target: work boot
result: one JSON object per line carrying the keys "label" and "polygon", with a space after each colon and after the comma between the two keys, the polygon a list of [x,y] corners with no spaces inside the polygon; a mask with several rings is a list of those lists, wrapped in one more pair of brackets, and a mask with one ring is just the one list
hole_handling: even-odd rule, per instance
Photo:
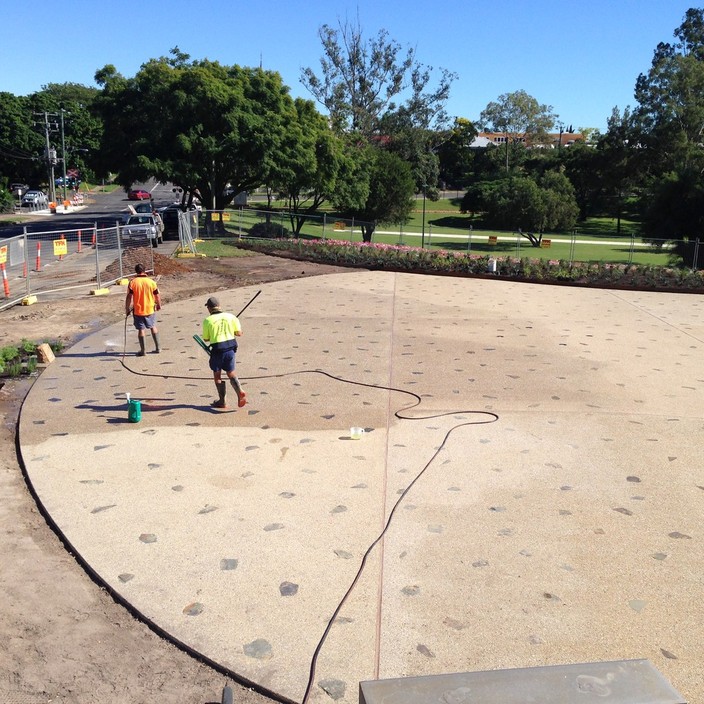
{"label": "work boot", "polygon": [[145,356],[145,340],[144,336],[138,336],[138,340],[140,348],[140,351],[136,353],[138,357]]}
{"label": "work boot", "polygon": [[155,353],[158,354],[160,353],[159,335],[158,332],[156,332],[152,331],[152,336],[155,346]]}
{"label": "work boot", "polygon": [[219,399],[211,403],[211,406],[215,408],[227,408],[226,401],[225,402],[226,394],[226,386],[225,382],[216,383]]}
{"label": "work boot", "polygon": [[238,407],[242,407],[246,405],[246,395],[241,386],[238,378],[235,377],[230,378],[230,382],[233,388],[236,392],[238,397]]}

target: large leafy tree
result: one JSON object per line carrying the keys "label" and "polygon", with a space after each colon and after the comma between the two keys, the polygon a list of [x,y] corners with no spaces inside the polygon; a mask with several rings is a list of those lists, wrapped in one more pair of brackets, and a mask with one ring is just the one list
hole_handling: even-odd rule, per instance
{"label": "large leafy tree", "polygon": [[483,212],[484,225],[501,229],[516,229],[536,247],[540,246],[544,231],[566,231],[574,228],[579,212],[574,193],[574,189],[568,178],[560,171],[548,171],[537,180],[526,176],[512,176],[497,180],[476,184],[468,190],[463,199],[462,208],[463,212]]}
{"label": "large leafy tree", "polygon": [[389,38],[387,30],[380,30],[375,38],[367,41],[359,22],[339,22],[337,30],[325,24],[318,30],[323,49],[320,76],[312,68],[304,68],[301,73],[301,82],[326,109],[334,129],[341,132],[355,132],[370,138],[379,135],[379,126],[383,117],[398,110],[400,106],[409,114],[414,125],[428,130],[448,119],[444,109],[455,74],[442,69],[439,83],[434,88],[431,84],[432,69],[418,63],[413,49],[403,50],[400,44]]}
{"label": "large leafy tree", "polygon": [[446,139],[449,120],[445,107],[456,74],[439,68],[439,78],[435,80],[434,69],[417,62],[414,49],[404,49],[383,30],[370,40],[366,38],[359,22],[339,22],[337,29],[324,24],[319,31],[323,51],[319,75],[311,68],[303,68],[300,81],[326,109],[333,129],[339,133],[353,134],[373,145],[392,151],[411,164],[417,189],[424,184],[432,190],[436,185],[438,171],[437,146]]}
{"label": "large leafy tree", "polygon": [[687,10],[683,23],[674,31],[675,43],[658,43],[649,71],[638,77],[635,89],[635,97],[639,105],[634,111],[634,120],[640,131],[639,139],[641,148],[650,156],[650,165],[655,173],[664,173],[679,169],[704,169],[704,150],[701,145],[704,138],[704,9],[693,8]]}
{"label": "large leafy tree", "polygon": [[700,266],[702,261],[694,262],[695,241],[702,238],[702,211],[704,186],[704,60],[704,8],[690,8],[686,13],[682,23],[674,32],[675,42],[660,43],[655,50],[649,72],[639,75],[634,95],[638,103],[633,115],[641,169],[648,176],[648,183],[643,192],[642,205],[644,216],[643,226],[646,235],[655,241],[672,240],[676,251],[687,265]]}
{"label": "large leafy tree", "polygon": [[598,167],[606,202],[607,210],[617,221],[617,234],[621,234],[621,222],[623,215],[625,201],[639,181],[642,181],[642,169],[638,167],[643,161],[643,153],[639,146],[637,133],[634,128],[632,115],[628,107],[622,113],[615,107],[607,121],[607,131],[599,137],[597,144]]}
{"label": "large leafy tree", "polygon": [[520,90],[515,92],[503,94],[495,101],[489,103],[480,115],[479,121],[485,129],[503,134],[505,141],[505,168],[508,173],[510,166],[510,153],[513,146],[529,143],[538,144],[543,141],[548,131],[554,127],[557,117],[552,111],[552,106],[541,104],[524,90]]}
{"label": "large leafy tree", "polygon": [[278,156],[286,138],[288,125],[296,122],[296,111],[288,90],[278,73],[255,68],[222,65],[208,60],[192,60],[176,48],[172,50],[170,58],[153,59],[144,64],[134,78],[125,78],[108,65],[96,73],[96,81],[104,88],[96,104],[105,122],[106,138],[103,143],[104,167],[117,170],[119,182],[126,188],[134,181],[152,177],[164,182],[171,182],[183,189],[185,199],[198,196],[206,204],[217,210],[223,209],[238,192],[249,190],[269,181],[277,167]]}
{"label": "large leafy tree", "polygon": [[[92,106],[99,93],[98,89],[74,83],[55,84],[51,83],[44,87],[41,92],[33,94],[30,98],[34,111],[45,110],[50,114],[54,128],[51,135],[52,143],[56,145],[59,162],[65,155],[67,169],[78,169],[84,179],[94,176],[92,167],[102,140],[103,128],[102,121],[93,113]],[[64,165],[57,163],[57,173],[61,173]]]}
{"label": "large leafy tree", "polygon": [[[102,125],[91,113],[91,105],[98,91],[92,88],[73,83],[45,85],[42,90],[25,97],[17,97],[6,92],[0,96],[0,150],[3,176],[8,179],[22,181],[35,186],[44,185],[48,179],[48,164],[46,151],[47,133],[51,150],[56,153],[55,173],[61,173],[64,151],[66,156],[67,168],[78,168],[85,176],[90,155],[97,149],[102,131]],[[63,134],[61,129],[63,116]]]}
{"label": "large leafy tree", "polygon": [[306,220],[329,198],[335,188],[340,170],[345,162],[345,157],[342,140],[331,131],[325,119],[315,108],[311,101],[296,98],[295,103],[296,117],[289,125],[281,145],[276,163],[270,177],[269,186],[277,191],[287,201],[293,231],[298,234]]}
{"label": "large leafy tree", "polygon": [[364,242],[371,242],[376,225],[383,223],[405,223],[414,207],[414,181],[410,165],[395,154],[382,149],[361,145],[350,153],[350,169],[346,171],[335,191],[333,202],[336,208],[345,216],[354,218],[361,224]]}
{"label": "large leafy tree", "polygon": [[701,235],[704,231],[704,183],[698,173],[684,172],[672,172],[662,175],[649,189],[644,221],[644,235],[647,240],[660,247],[669,241],[673,242],[671,252],[688,266],[699,269],[704,267],[704,241]]}
{"label": "large leafy tree", "polygon": [[42,167],[42,156],[44,149],[44,142],[39,132],[32,128],[31,110],[28,99],[5,92],[0,94],[0,177],[7,182],[25,182],[30,185],[36,186],[46,178],[46,169]]}
{"label": "large leafy tree", "polygon": [[465,118],[456,118],[446,141],[440,145],[437,151],[439,163],[439,176],[446,187],[457,188],[466,188],[470,182],[474,156],[474,152],[471,146],[478,132],[472,122]]}
{"label": "large leafy tree", "polygon": [[604,181],[602,177],[602,162],[600,155],[594,147],[581,141],[558,151],[557,159],[573,186],[575,191],[575,198],[580,211],[579,220],[585,220],[589,216],[595,214],[604,191]]}

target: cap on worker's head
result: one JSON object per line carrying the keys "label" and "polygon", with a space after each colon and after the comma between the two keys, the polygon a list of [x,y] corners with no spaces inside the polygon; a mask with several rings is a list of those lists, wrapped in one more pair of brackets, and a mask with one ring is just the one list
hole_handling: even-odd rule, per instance
{"label": "cap on worker's head", "polygon": [[210,296],[206,302],[205,306],[212,309],[219,308],[220,306],[219,300],[216,297]]}

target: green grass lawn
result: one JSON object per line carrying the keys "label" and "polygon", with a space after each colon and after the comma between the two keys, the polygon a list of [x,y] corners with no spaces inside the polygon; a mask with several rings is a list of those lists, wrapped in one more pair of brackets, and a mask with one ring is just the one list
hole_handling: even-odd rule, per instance
{"label": "green grass lawn", "polygon": [[[472,253],[491,256],[594,262],[633,263],[665,266],[669,264],[668,250],[645,245],[638,235],[637,221],[622,219],[621,234],[617,234],[617,223],[615,219],[602,217],[591,218],[577,226],[573,233],[545,233],[544,240],[551,240],[550,247],[534,248],[527,238],[519,236],[516,232],[487,230],[482,228],[480,219],[459,212],[459,199],[442,199],[435,202],[425,199],[425,222],[423,218],[422,199],[416,199],[416,207],[407,223],[378,225],[373,238],[373,242]],[[343,222],[328,211],[324,216],[307,220],[302,229],[300,237],[320,238],[362,242],[362,228],[345,220],[345,229],[336,229],[336,222]],[[262,212],[250,209],[232,211],[228,222],[224,223],[225,231],[233,235],[246,234],[253,225],[263,220]],[[271,221],[291,231],[291,224],[284,212],[270,214]],[[498,238],[495,244],[489,243],[492,236]]]}

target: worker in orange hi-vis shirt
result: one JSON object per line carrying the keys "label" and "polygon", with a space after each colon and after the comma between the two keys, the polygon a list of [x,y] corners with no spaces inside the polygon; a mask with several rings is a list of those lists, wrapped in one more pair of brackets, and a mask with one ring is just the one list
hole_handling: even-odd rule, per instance
{"label": "worker in orange hi-vis shirt", "polygon": [[150,330],[155,346],[155,353],[160,353],[160,347],[158,329],[156,325],[156,311],[161,310],[161,298],[156,282],[147,275],[143,265],[138,263],[135,267],[136,276],[129,282],[125,303],[126,317],[132,312],[134,325],[138,332],[138,340],[140,349],[136,356],[145,356],[145,342],[146,330]]}

